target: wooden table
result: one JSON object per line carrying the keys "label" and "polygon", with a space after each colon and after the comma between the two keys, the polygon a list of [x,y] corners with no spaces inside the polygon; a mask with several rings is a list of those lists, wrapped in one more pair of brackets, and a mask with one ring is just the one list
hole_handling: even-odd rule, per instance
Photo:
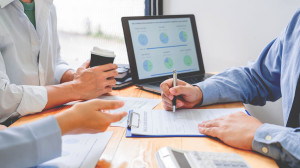
{"label": "wooden table", "polygon": [[[165,146],[173,147],[178,149],[189,150],[195,150],[209,152],[223,152],[236,153],[242,156],[252,168],[260,167],[269,168],[278,167],[275,161],[269,158],[254,152],[236,149],[232,147],[228,146],[221,142],[221,141],[205,137],[185,137],[163,138],[126,138],[125,135],[126,129],[117,127],[109,127],[107,131],[114,131],[113,135],[100,159],[104,159],[111,163],[111,167],[119,167],[124,168],[129,167],[148,168],[157,167],[154,154],[159,149]],[[160,96],[140,90],[134,86],[118,91],[114,91],[109,95],[116,95],[128,97],[135,97],[159,99],[161,98]],[[69,108],[71,106],[63,106],[45,111],[38,114],[26,116],[21,118],[11,126],[17,126],[51,115],[61,112]],[[227,104],[221,104],[202,107],[200,109],[215,108],[242,108],[244,107],[242,103],[231,103]],[[162,109],[162,102],[154,109]]]}

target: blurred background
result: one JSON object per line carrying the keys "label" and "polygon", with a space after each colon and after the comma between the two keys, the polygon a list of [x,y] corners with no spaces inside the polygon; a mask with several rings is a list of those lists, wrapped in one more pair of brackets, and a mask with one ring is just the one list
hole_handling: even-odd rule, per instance
{"label": "blurred background", "polygon": [[145,1],[141,0],[86,0],[81,3],[74,3],[74,1],[68,0],[57,0],[53,2],[56,6],[58,21],[58,26],[59,38],[61,46],[61,57],[68,62],[70,66],[76,69],[85,61],[90,58],[90,52],[94,46],[114,51],[117,56],[114,63],[128,63],[126,47],[124,40],[121,19],[122,16],[143,16],[145,12]]}

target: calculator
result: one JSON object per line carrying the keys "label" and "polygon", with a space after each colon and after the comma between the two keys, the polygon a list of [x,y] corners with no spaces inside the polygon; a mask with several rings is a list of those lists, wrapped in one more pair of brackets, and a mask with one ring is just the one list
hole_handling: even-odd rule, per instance
{"label": "calculator", "polygon": [[237,154],[233,153],[224,153],[210,152],[188,151],[179,150],[168,147],[163,147],[157,151],[155,155],[157,163],[159,168],[250,168],[250,167],[245,161],[242,157]]}

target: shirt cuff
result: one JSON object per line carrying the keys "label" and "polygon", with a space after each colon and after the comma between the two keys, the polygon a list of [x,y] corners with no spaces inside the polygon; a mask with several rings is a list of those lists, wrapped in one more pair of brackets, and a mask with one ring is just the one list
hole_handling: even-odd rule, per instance
{"label": "shirt cuff", "polygon": [[279,146],[275,144],[277,144],[281,142],[285,137],[287,132],[291,132],[294,130],[291,128],[289,128],[281,126],[270,124],[265,123],[258,128],[255,134],[252,144],[252,149],[262,154],[278,160],[279,159],[281,158],[280,153],[281,155],[281,150]]}
{"label": "shirt cuff", "polygon": [[60,64],[56,66],[55,73],[55,84],[60,84],[61,79],[65,72],[69,70],[74,70],[67,65],[69,64]]}
{"label": "shirt cuff", "polygon": [[35,86],[23,85],[23,94],[22,99],[17,109],[17,111],[20,115],[24,116],[25,115],[31,114],[42,111],[45,107],[47,103],[48,99],[47,91],[45,87],[43,86]]}
{"label": "shirt cuff", "polygon": [[36,151],[33,152],[37,152],[37,162],[38,164],[55,158],[61,156],[62,148],[61,131],[57,121],[54,117],[55,116],[50,116],[39,120],[38,120],[32,123],[27,124],[27,126],[31,131],[34,137],[36,144]]}
{"label": "shirt cuff", "polygon": [[217,86],[215,81],[208,79],[206,79],[206,80],[195,85],[198,86],[201,90],[203,95],[202,106],[217,103],[219,100],[219,88]]}

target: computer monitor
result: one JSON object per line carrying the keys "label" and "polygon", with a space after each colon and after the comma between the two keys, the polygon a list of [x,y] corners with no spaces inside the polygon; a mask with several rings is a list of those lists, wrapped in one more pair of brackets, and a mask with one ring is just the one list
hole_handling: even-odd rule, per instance
{"label": "computer monitor", "polygon": [[205,74],[196,25],[196,24],[194,15],[172,15],[170,16],[154,16],[132,17],[123,17],[122,22],[129,60],[132,73],[133,82],[138,83],[153,81],[170,77],[175,68],[179,77],[182,75]]}

